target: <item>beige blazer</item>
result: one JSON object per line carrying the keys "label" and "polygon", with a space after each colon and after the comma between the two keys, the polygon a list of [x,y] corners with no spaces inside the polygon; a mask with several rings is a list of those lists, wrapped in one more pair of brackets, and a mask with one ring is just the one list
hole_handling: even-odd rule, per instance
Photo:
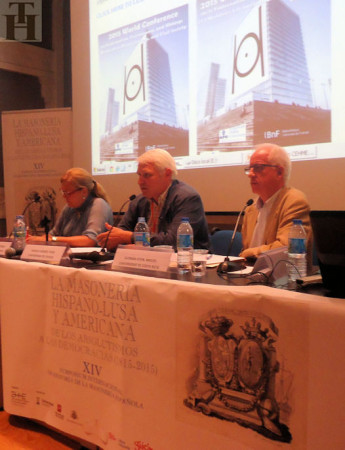
{"label": "beige blazer", "polygon": [[[264,233],[264,244],[258,247],[253,248],[253,256],[257,256],[261,253],[280,246],[288,246],[288,235],[293,219],[301,219],[307,235],[307,241],[308,261],[311,262],[312,254],[312,234],[309,214],[310,210],[306,197],[302,192],[294,188],[284,187],[280,191],[273,204],[270,211]],[[255,203],[248,207],[245,214],[242,229],[243,250],[249,248],[251,240],[255,228],[258,212]]]}

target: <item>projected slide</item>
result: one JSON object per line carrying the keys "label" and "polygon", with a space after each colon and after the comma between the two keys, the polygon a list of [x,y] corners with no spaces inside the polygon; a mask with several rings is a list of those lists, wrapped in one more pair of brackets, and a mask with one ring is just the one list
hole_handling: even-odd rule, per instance
{"label": "projected slide", "polygon": [[99,157],[100,162],[116,162],[133,161],[147,149],[157,147],[165,148],[174,156],[188,156],[189,150],[188,109],[189,105],[188,84],[188,6],[183,6],[113,30],[99,36],[99,75],[98,79],[101,96],[100,100],[99,135],[100,152]]}
{"label": "projected slide", "polygon": [[[332,121],[342,113],[339,106],[332,106],[332,29],[330,0],[320,2],[277,0],[192,0],[183,2],[178,0],[105,0],[90,3],[92,150],[92,165],[94,174],[127,173],[136,171],[136,158],[148,149],[165,148],[175,157],[179,169],[245,164],[253,147],[261,142],[272,142],[286,147],[293,159],[313,159],[345,156],[344,146],[333,138],[339,135]],[[322,33],[316,24],[322,22]]]}

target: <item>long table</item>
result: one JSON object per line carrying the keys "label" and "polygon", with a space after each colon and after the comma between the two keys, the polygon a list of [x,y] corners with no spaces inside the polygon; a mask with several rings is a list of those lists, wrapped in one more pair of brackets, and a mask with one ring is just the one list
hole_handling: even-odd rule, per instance
{"label": "long table", "polygon": [[90,270],[0,259],[1,338],[2,350],[4,405],[7,412],[41,421],[62,431],[107,449],[162,449],[166,450],[279,449],[287,446],[294,449],[344,449],[345,393],[345,300],[298,293],[262,286],[239,286],[215,285],[155,278],[103,270]]}

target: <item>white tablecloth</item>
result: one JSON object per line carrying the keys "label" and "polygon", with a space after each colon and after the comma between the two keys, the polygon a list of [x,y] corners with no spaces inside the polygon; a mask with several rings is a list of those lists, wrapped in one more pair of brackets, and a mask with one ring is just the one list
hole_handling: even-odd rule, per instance
{"label": "white tablecloth", "polygon": [[107,449],[235,449],[273,449],[286,447],[300,449],[344,449],[345,395],[345,301],[291,292],[260,286],[237,287],[217,286],[150,278],[107,271],[95,271],[0,259],[1,338],[2,342],[5,410],[11,413],[36,419]]}

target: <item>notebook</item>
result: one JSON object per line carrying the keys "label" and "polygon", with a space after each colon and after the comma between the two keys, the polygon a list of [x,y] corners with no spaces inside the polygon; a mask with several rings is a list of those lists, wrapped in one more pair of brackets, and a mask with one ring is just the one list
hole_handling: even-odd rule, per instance
{"label": "notebook", "polygon": [[314,245],[315,245],[324,287],[334,296],[344,298],[345,296],[345,211],[311,211],[310,215],[314,238]]}

